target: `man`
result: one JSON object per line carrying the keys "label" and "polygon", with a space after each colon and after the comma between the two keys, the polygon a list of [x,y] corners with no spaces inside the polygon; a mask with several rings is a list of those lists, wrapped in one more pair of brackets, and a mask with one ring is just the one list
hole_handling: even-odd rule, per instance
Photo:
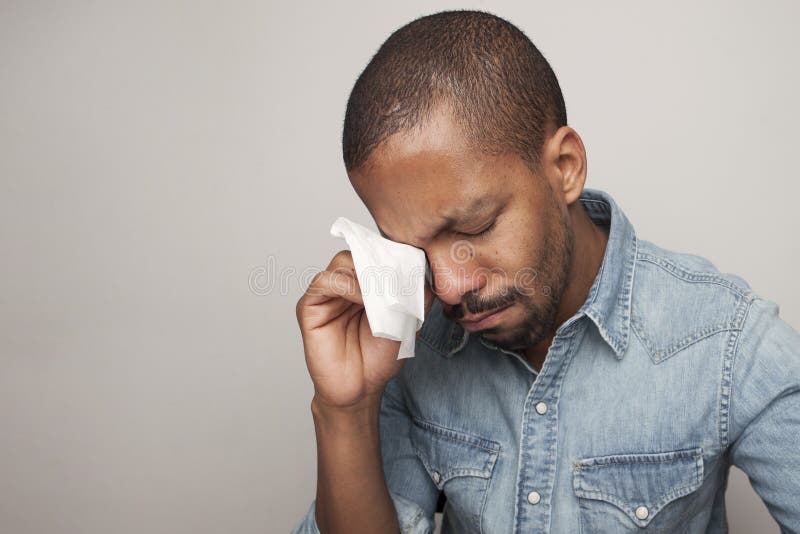
{"label": "man", "polygon": [[431,532],[437,503],[444,493],[443,533],[712,532],[727,532],[724,496],[730,464],[741,467],[785,533],[800,531],[800,336],[778,316],[778,304],[755,295],[742,277],[720,272],[703,257],[670,251],[638,238],[630,221],[608,193],[585,187],[587,164],[583,142],[568,123],[559,84],[547,61],[520,30],[493,14],[455,10],[422,17],[393,32],[361,74],[348,101],[343,134],[344,158],[350,181],[385,237],[424,249],[433,274],[414,359],[396,360],[399,342],[372,337],[349,252],[339,252],[296,304],[306,359],[315,388],[312,410],[318,445],[317,497],[295,532]]}

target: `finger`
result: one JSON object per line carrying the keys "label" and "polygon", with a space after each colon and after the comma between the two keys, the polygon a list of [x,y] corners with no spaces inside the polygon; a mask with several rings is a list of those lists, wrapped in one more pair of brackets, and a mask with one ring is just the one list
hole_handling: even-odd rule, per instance
{"label": "finger", "polygon": [[355,274],[345,270],[337,270],[335,271],[322,271],[315,276],[302,298],[298,306],[309,306],[321,304],[329,301],[333,299],[340,298],[353,303],[359,304],[363,306],[363,301],[359,284]]}
{"label": "finger", "polygon": [[298,322],[303,332],[308,332],[335,323],[346,324],[350,317],[358,313],[363,313],[365,307],[342,298],[334,298],[326,302],[315,305],[306,305],[301,301],[298,305],[296,312]]}
{"label": "finger", "polygon": [[352,254],[350,250],[339,250],[333,257],[326,270],[332,271],[338,268],[344,268],[349,269],[354,271],[354,263],[352,258]]}

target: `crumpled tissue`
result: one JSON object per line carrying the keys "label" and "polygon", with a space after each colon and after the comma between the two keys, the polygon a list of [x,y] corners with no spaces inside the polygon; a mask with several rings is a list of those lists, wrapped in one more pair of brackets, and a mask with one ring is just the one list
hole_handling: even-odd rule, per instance
{"label": "crumpled tissue", "polygon": [[418,248],[384,238],[380,234],[344,217],[339,217],[333,224],[330,230],[331,236],[344,238],[350,249],[368,320],[373,336],[400,341],[398,359],[413,357],[417,330],[421,327],[424,321],[424,301],[425,279],[430,280],[430,273],[424,251]]}

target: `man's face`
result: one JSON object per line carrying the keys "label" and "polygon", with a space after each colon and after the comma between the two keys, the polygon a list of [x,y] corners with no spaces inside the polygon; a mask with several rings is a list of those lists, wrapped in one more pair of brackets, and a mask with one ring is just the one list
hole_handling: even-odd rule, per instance
{"label": "man's face", "polygon": [[[519,157],[509,154],[489,157],[472,151],[465,144],[456,125],[443,110],[420,129],[392,136],[372,153],[366,165],[350,173],[351,182],[385,237],[423,249],[431,266],[434,292],[442,303],[444,313],[468,330],[478,332],[488,340],[508,350],[524,350],[545,339],[553,325],[572,262],[573,232],[566,206],[556,195],[545,177],[532,174]],[[467,322],[501,308],[501,312],[479,322]]]}

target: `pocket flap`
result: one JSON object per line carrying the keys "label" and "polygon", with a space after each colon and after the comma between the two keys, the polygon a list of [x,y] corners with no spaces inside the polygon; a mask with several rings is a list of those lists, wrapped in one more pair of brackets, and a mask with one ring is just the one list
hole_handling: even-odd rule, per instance
{"label": "pocket flap", "polygon": [[447,480],[459,476],[472,476],[484,478],[490,477],[500,449],[500,444],[488,439],[441,426],[413,416],[410,435],[410,440],[415,453],[420,459],[436,484],[440,489]]}
{"label": "pocket flap", "polygon": [[703,482],[703,453],[700,447],[664,452],[619,454],[578,459],[573,465],[573,487],[575,495],[582,498],[606,501],[618,507],[640,527],[647,526],[663,507],[672,501],[696,490]]}

